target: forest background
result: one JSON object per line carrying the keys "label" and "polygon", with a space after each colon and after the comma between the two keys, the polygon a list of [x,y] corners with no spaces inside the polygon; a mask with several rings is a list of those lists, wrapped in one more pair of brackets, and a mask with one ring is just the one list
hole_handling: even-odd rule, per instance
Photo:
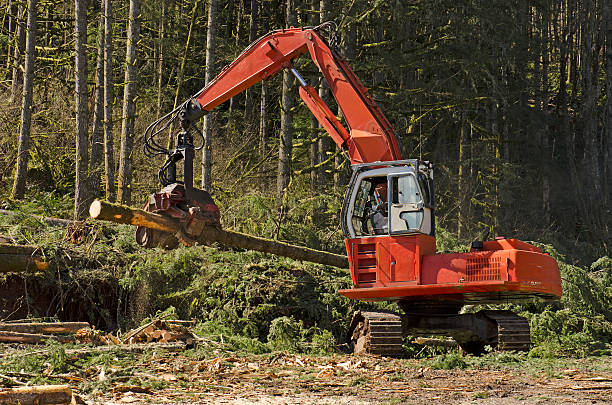
{"label": "forest background", "polygon": [[[14,209],[35,200],[38,214],[83,217],[92,198],[104,198],[138,206],[157,188],[157,170],[164,161],[145,157],[141,148],[145,126],[192,96],[253,41],[272,29],[336,21],[339,49],[397,131],[404,157],[433,161],[436,175],[436,212],[440,236],[451,234],[464,244],[486,234],[546,242],[565,254],[568,262],[584,266],[609,253],[612,232],[612,4],[601,0],[483,1],[391,1],[333,0],[307,1],[219,0],[91,1],[3,0],[1,10],[0,65],[0,184],[4,208]],[[351,165],[327,138],[297,95],[297,83],[285,87],[279,74],[227,102],[202,121],[207,143],[196,159],[196,182],[211,192],[220,207],[225,227],[341,253],[343,246],[338,214]],[[320,83],[320,76],[313,63],[302,57],[296,65],[310,83]],[[322,82],[319,92],[335,112],[337,105]]]}

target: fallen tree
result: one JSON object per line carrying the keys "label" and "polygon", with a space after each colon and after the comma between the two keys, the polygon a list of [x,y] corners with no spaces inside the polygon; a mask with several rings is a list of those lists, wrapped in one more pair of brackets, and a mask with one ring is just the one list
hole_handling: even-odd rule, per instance
{"label": "fallen tree", "polygon": [[62,227],[66,227],[74,224],[78,222],[73,220],[41,216],[32,214],[27,214],[15,212],[13,211],[0,209],[0,215],[19,215],[28,217],[33,218],[52,226]]}
{"label": "fallen tree", "polygon": [[74,336],[70,335],[51,335],[39,334],[4,331],[0,331],[0,342],[5,343],[12,343],[35,344],[42,344],[49,340],[53,340],[57,341],[61,343],[73,343],[77,340]]}
{"label": "fallen tree", "polygon": [[74,333],[81,329],[92,327],[86,322],[22,322],[18,323],[0,323],[0,333],[3,331],[10,332],[14,332],[32,334],[67,334]]}
{"label": "fallen tree", "polygon": [[189,226],[190,230],[197,229],[197,234],[190,233],[180,221],[169,217],[135,208],[114,204],[99,200],[95,200],[90,207],[90,216],[95,219],[146,227],[152,229],[176,235],[181,242],[189,246],[195,243],[205,244],[215,242],[230,247],[260,251],[299,260],[312,262],[344,268],[348,268],[348,260],[346,256],[294,245],[284,242],[254,236],[209,226]]}
{"label": "fallen tree", "polygon": [[0,243],[0,273],[38,271],[43,271],[48,268],[48,264],[42,257],[40,248],[33,246],[17,245]]}

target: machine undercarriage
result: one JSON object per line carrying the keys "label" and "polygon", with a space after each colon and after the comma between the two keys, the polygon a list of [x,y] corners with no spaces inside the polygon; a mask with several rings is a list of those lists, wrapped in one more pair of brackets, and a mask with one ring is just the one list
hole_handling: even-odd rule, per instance
{"label": "machine undercarriage", "polygon": [[530,330],[529,323],[526,319],[506,310],[483,310],[476,313],[459,314],[455,313],[408,313],[398,314],[390,312],[356,311],[347,334],[350,346],[355,354],[366,353],[392,357],[401,357],[404,352],[402,346],[403,338],[407,336],[430,336],[434,335],[449,336],[454,339],[464,352],[475,354],[482,354],[488,346],[496,350],[503,350],[528,351],[530,347]]}

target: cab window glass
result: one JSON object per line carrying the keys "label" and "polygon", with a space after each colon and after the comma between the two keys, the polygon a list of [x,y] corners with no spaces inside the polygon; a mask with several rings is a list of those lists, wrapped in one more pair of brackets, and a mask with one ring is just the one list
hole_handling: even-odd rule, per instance
{"label": "cab window glass", "polygon": [[417,203],[422,201],[422,197],[420,194],[418,185],[414,176],[410,175],[398,177],[392,177],[392,203],[396,204]]}

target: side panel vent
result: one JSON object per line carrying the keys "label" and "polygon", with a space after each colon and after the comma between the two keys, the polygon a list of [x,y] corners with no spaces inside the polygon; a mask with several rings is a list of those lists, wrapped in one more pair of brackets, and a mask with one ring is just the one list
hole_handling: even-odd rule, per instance
{"label": "side panel vent", "polygon": [[360,287],[371,286],[371,284],[376,282],[377,263],[376,248],[376,244],[372,243],[373,244],[360,244],[356,245],[357,249],[355,260],[356,262],[355,271],[357,278],[357,283]]}
{"label": "side panel vent", "polygon": [[501,280],[501,271],[502,257],[479,257],[477,258],[470,258],[467,260],[466,267],[465,282],[490,281]]}

